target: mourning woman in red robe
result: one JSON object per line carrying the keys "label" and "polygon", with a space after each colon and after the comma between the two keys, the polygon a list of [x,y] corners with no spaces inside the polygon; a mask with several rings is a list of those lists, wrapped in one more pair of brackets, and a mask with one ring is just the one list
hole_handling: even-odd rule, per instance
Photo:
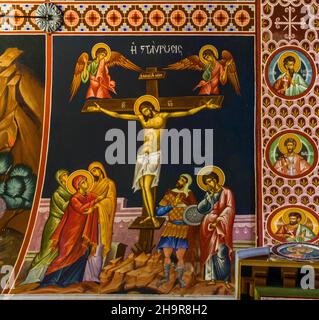
{"label": "mourning woman in red robe", "polygon": [[84,272],[87,260],[90,254],[93,254],[98,242],[98,213],[96,208],[96,204],[103,199],[104,195],[98,197],[93,193],[89,192],[94,180],[90,173],[84,170],[79,170],[70,175],[67,184],[69,191],[73,195],[59,225],[51,239],[52,245],[58,248],[59,254],[49,266],[43,280],[40,285],[42,287],[51,285],[63,287],[69,286],[70,284],[82,282]]}

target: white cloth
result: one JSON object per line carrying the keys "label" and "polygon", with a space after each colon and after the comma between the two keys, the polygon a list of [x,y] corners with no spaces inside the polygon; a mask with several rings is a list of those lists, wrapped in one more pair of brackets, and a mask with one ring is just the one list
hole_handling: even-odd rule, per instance
{"label": "white cloth", "polygon": [[287,157],[287,158],[289,162],[289,175],[293,176],[295,175],[294,164],[294,156],[290,156],[292,157]]}
{"label": "white cloth", "polygon": [[157,151],[157,152],[148,153],[144,153],[137,155],[133,184],[132,188],[134,189],[134,192],[141,189],[139,183],[139,179],[144,176],[149,175],[153,175],[154,177],[151,187],[153,187],[158,186],[160,174],[161,164],[161,151]]}

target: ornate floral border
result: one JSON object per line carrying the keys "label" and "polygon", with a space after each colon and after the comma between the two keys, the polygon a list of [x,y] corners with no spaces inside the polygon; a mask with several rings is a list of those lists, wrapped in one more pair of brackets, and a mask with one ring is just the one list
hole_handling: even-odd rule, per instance
{"label": "ornate floral border", "polygon": [[[262,136],[262,156],[262,178],[262,211],[259,217],[259,245],[275,245],[279,242],[272,238],[267,230],[267,219],[275,210],[287,206],[304,206],[310,208],[319,216],[319,168],[317,164],[314,170],[303,176],[295,179],[281,177],[275,174],[267,164],[265,155],[267,144],[273,136],[286,130],[292,130],[301,131],[317,144],[317,148],[319,144],[319,84],[318,80],[319,60],[319,7],[316,0],[299,0],[293,1],[277,0],[273,1],[262,0],[262,26],[261,31],[262,49],[262,95],[261,100],[262,112],[261,116]],[[316,80],[314,87],[306,96],[293,100],[288,100],[273,94],[267,86],[265,73],[268,59],[274,51],[285,46],[296,46],[307,52],[313,60],[315,66]]]}
{"label": "ornate floral border", "polygon": [[[255,4],[229,3],[221,3],[223,4],[211,3],[199,4],[195,2],[178,4],[169,3],[165,4],[148,2],[135,4],[131,3],[98,3],[94,4],[80,3],[62,3],[56,4],[63,13],[64,22],[57,32],[59,33],[70,32],[98,32],[117,33],[121,32],[126,33],[132,32],[136,33],[157,32],[188,32],[251,33],[255,32]],[[13,4],[0,4],[0,13],[16,17],[0,18],[0,30],[5,32],[16,31],[40,31],[35,20],[35,11],[38,4],[27,3]]]}

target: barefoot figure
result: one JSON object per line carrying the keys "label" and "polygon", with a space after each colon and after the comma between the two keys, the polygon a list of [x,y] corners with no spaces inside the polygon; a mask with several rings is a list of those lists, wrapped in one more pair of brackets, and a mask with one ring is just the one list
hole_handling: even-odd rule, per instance
{"label": "barefoot figure", "polygon": [[143,206],[146,210],[148,217],[141,221],[141,224],[149,223],[156,228],[160,224],[156,217],[155,208],[154,194],[152,189],[158,185],[160,173],[161,161],[161,157],[160,144],[161,134],[166,127],[166,123],[169,118],[176,118],[193,115],[205,109],[217,109],[221,107],[211,103],[211,100],[204,105],[186,111],[174,112],[160,112],[160,103],[156,97],[149,95],[140,96],[135,102],[134,109],[135,114],[126,114],[114,112],[106,109],[102,109],[96,102],[94,106],[88,108],[88,111],[94,111],[98,110],[112,117],[128,120],[139,121],[144,129],[144,145],[138,150],[135,171],[133,185],[134,192],[138,190],[142,191]]}

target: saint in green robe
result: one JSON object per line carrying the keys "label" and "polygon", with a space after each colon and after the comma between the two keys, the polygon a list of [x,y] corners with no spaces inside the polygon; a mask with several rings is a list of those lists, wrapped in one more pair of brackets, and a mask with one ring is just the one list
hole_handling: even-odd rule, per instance
{"label": "saint in green robe", "polygon": [[58,170],[55,177],[59,185],[58,189],[53,193],[50,204],[50,210],[48,220],[47,220],[43,230],[41,244],[41,248],[39,252],[35,257],[32,263],[27,277],[23,284],[38,282],[42,280],[49,264],[55,259],[58,253],[57,249],[53,249],[51,246],[51,238],[53,234],[58,226],[62,218],[66,208],[69,202],[71,195],[67,190],[65,186],[60,182],[60,177],[65,174],[68,174],[68,172],[64,170]]}
{"label": "saint in green robe", "polygon": [[277,93],[287,96],[294,97],[292,96],[297,96],[301,94],[307,90],[309,86],[308,85],[301,75],[295,72],[291,78],[288,73],[284,73],[279,76],[274,84],[274,88]]}

